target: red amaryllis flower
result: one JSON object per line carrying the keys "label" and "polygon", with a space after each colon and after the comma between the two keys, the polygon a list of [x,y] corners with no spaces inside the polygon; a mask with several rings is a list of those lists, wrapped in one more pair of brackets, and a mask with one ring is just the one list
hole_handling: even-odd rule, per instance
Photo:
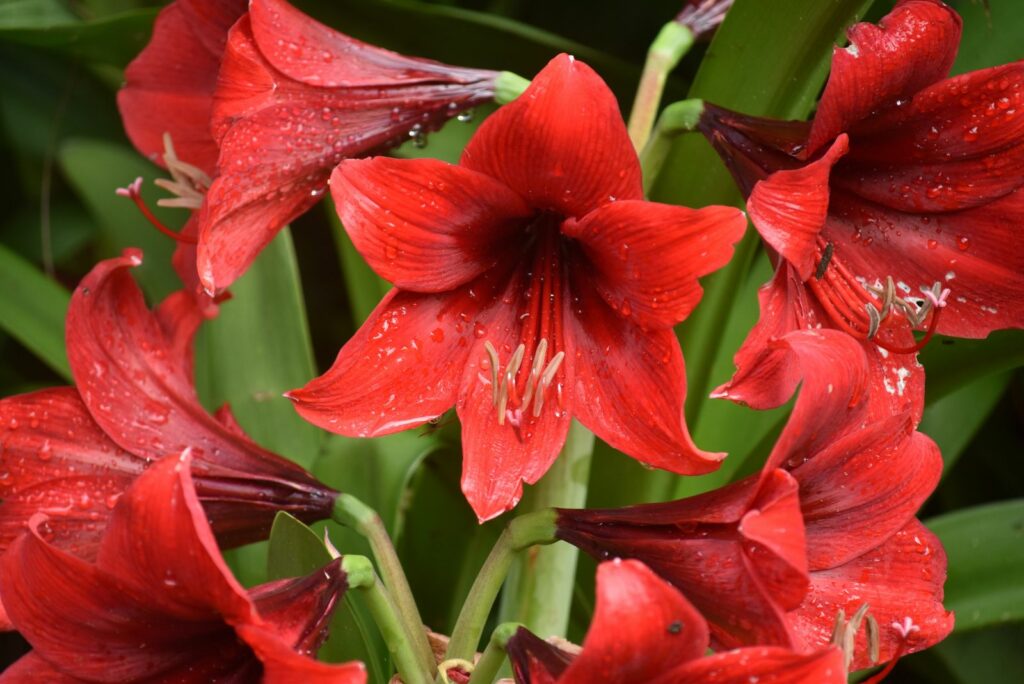
{"label": "red amaryllis flower", "polygon": [[612,94],[591,68],[563,54],[544,67],[523,95],[487,120],[466,148],[459,167],[432,160],[375,159],[343,162],[332,175],[331,188],[346,230],[373,268],[396,286],[342,350],[330,371],[290,395],[304,418],[333,432],[361,436],[381,435],[423,423],[456,404],[463,427],[464,462],[462,488],[480,520],[487,520],[516,505],[525,482],[533,483],[548,469],[563,443],[573,415],[611,445],[654,466],[689,475],[715,469],[722,455],[702,452],[694,446],[682,418],[685,380],[682,355],[671,326],[685,318],[702,294],[696,279],[727,263],[746,223],[741,211],[723,206],[695,210],[643,201],[640,168]]}
{"label": "red amaryllis flower", "polygon": [[594,682],[615,682],[619,684],[658,684],[771,682],[775,684],[824,684],[846,682],[846,672],[840,648],[828,647],[808,655],[800,655],[784,648],[746,648],[704,657],[710,639],[706,621],[678,590],[658,577],[641,562],[615,560],[598,566],[595,613],[581,651],[576,657],[543,641],[522,627],[507,644],[516,682],[520,684],[588,684]]}
{"label": "red amaryllis flower", "polygon": [[34,649],[3,675],[7,682],[245,681],[291,682],[306,681],[362,684],[367,679],[361,662],[330,666],[310,659],[325,638],[328,621],[347,583],[339,558],[308,577],[265,584],[246,592],[232,576],[220,555],[189,473],[190,459],[187,453],[165,458],[140,476],[115,507],[93,564],[63,550],[47,541],[45,513],[35,516],[28,532],[17,539],[0,561],[0,590],[15,625]]}
{"label": "red amaryllis flower", "polygon": [[[839,610],[852,616],[864,603],[881,626],[880,653],[883,661],[936,643],[952,630],[952,617],[941,605],[946,559],[938,540],[913,517],[938,482],[942,461],[934,443],[916,430],[912,409],[894,414],[888,394],[870,386],[871,373],[864,351],[854,339],[836,331],[791,333],[774,344],[804,381],[793,414],[761,473],[711,493],[677,501],[612,510],[560,510],[558,536],[601,558],[612,555],[639,558],[687,594],[710,622],[715,643],[724,647],[765,642],[809,651],[829,642]],[[871,665],[862,637],[854,663],[859,667]],[[908,618],[917,630],[906,636],[894,624],[902,626]]]}
{"label": "red amaryllis flower", "polygon": [[[832,73],[812,124],[784,123],[744,116],[709,106],[701,125],[747,194],[750,217],[777,257],[778,273],[761,294],[761,320],[736,357],[738,372],[722,394],[761,407],[782,401],[766,379],[778,362],[766,350],[766,341],[793,329],[822,326],[841,329],[881,347],[883,352],[915,352],[933,332],[964,337],[983,337],[994,329],[1024,326],[1024,246],[1015,227],[1024,215],[1022,159],[1024,154],[1024,61],[946,79],[955,56],[962,22],[952,9],[937,0],[904,0],[877,25],[859,23],[849,31],[850,47],[834,50]],[[880,359],[890,376],[910,357]],[[916,345],[909,328],[928,328],[927,337]]]}
{"label": "red amaryllis flower", "polygon": [[[407,57],[357,41],[318,23],[281,0],[251,0],[247,14],[238,0],[217,0],[211,3],[179,0],[161,13],[151,43],[128,68],[126,85],[118,99],[127,131],[139,150],[160,162],[164,133],[170,132],[179,158],[166,164],[189,176],[188,165],[197,166],[206,176],[192,174],[184,185],[189,198],[178,206],[203,207],[198,226],[198,268],[204,288],[211,292],[225,288],[239,276],[281,227],[308,209],[322,196],[330,170],[343,158],[378,153],[439,128],[446,120],[493,97],[497,72],[454,67],[428,60]],[[177,111],[180,104],[186,115],[169,121],[167,111]],[[177,191],[183,186],[176,175]]]}
{"label": "red amaryllis flower", "polygon": [[124,256],[99,263],[74,292],[67,317],[67,350],[77,387],[52,388],[0,400],[0,499],[0,550],[6,549],[36,512],[48,517],[38,528],[52,543],[87,559],[92,558],[116,500],[136,477],[158,458],[192,449],[198,492],[220,542],[235,545],[264,538],[277,511],[286,509],[308,522],[328,517],[337,494],[296,465],[256,445],[243,434],[226,409],[211,417],[200,405],[192,382],[191,341],[202,316],[193,299],[180,291],[169,296],[153,313],[149,310],[128,270],[142,262],[138,250],[127,250]]}

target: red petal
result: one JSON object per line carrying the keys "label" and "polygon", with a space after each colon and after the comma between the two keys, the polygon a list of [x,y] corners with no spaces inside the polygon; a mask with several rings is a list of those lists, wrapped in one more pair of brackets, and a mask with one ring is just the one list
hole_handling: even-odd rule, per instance
{"label": "red petal", "polygon": [[[405,78],[407,72],[397,67],[390,81],[372,88],[316,87],[290,78],[272,66],[256,41],[248,15],[231,30],[220,74],[212,126],[221,149],[218,165],[219,175],[208,192],[201,217],[198,269],[204,286],[211,292],[231,285],[281,227],[310,208],[324,192],[330,170],[343,159],[396,147],[413,131],[425,133],[435,130],[458,112],[492,99],[494,72],[450,69],[445,77],[436,76],[428,82]],[[283,40],[275,35],[271,41],[274,51]],[[362,58],[372,53],[360,52]]]}
{"label": "red petal", "polygon": [[559,684],[589,684],[600,681],[631,682],[647,682],[676,664],[701,657],[707,648],[709,639],[707,624],[698,611],[673,587],[658,577],[641,562],[617,560],[600,564],[597,571],[596,604],[593,618],[580,654],[559,679]]}
{"label": "red petal", "polygon": [[260,681],[266,684],[364,684],[367,680],[366,669],[362,663],[354,661],[349,663],[339,664],[319,662],[312,657],[296,653],[273,632],[262,628],[246,625],[238,628],[238,633],[253,650],[263,665],[263,673]]}
{"label": "red petal", "polygon": [[147,465],[145,460],[122,450],[107,437],[92,419],[74,388],[54,388],[0,400],[0,440],[3,444],[0,465],[0,552],[27,528],[29,518],[38,513],[47,515],[48,541],[84,559],[93,559],[107,519],[118,497]]}
{"label": "red petal", "polygon": [[511,238],[523,238],[524,221],[532,212],[515,193],[490,177],[433,159],[401,160],[379,157],[368,160],[344,161],[336,168],[331,178],[331,190],[340,218],[357,249],[379,275],[402,289],[424,292],[442,292],[463,285],[490,268],[509,251]]}
{"label": "red petal", "polygon": [[[893,623],[902,625],[908,616],[919,629],[910,633],[905,654],[922,650],[942,640],[953,629],[953,615],[942,607],[942,588],[946,575],[946,557],[939,540],[918,521],[912,520],[908,525],[875,550],[837,568],[811,573],[811,586],[806,600],[799,610],[789,614],[788,618],[808,649],[829,643],[837,612],[841,609],[849,616],[866,603],[881,628],[881,662],[894,658],[902,640]],[[858,638],[853,670],[870,666],[863,631]]]}
{"label": "red petal", "polygon": [[519,627],[506,645],[506,649],[516,684],[556,684],[560,675],[565,671],[573,658],[573,654],[568,653],[541,639],[523,627]]}
{"label": "red petal", "polygon": [[[202,317],[192,298],[180,292],[171,295],[153,314],[149,311],[128,269],[142,262],[140,254],[133,250],[124,257],[100,262],[73,293],[67,320],[68,358],[81,395],[92,416],[112,440],[135,455],[152,460],[190,448],[194,449],[198,475],[247,479],[285,488],[314,508],[327,489],[298,466],[255,445],[219,423],[199,404],[191,378],[191,337]],[[249,520],[247,533],[233,541],[253,541],[252,536],[268,529],[274,511],[257,512],[259,501],[250,499],[247,506],[234,505],[235,512]]]}
{"label": "red petal", "polygon": [[177,0],[162,10],[156,19],[151,40],[143,51],[126,68],[124,85],[118,94],[118,104],[127,133],[137,150],[162,166],[163,134],[170,133],[179,158],[201,168],[212,175],[219,151],[210,133],[211,112],[218,71],[228,29],[246,11],[246,0]]}
{"label": "red petal", "polygon": [[598,290],[609,304],[644,328],[658,328],[671,326],[685,319],[700,299],[703,292],[696,279],[724,266],[733,257],[732,245],[741,238],[747,222],[742,212],[730,207],[715,206],[696,210],[678,206],[626,200],[605,205],[577,220],[570,219],[562,225],[562,233],[581,242],[584,253],[595,269],[594,280]]}
{"label": "red petal", "polygon": [[221,556],[192,482],[191,457],[187,451],[179,457],[170,456],[155,464],[139,477],[118,503],[108,524],[97,558],[97,567],[149,594],[151,603],[182,619],[202,620],[218,614],[234,624],[257,622],[258,617],[244,590],[236,581]]}
{"label": "red petal", "polygon": [[1024,162],[1024,118],[1016,115],[1024,104],[1024,63],[1020,62],[962,75],[939,82],[918,93],[904,106],[871,120],[857,132],[851,144],[850,154],[834,175],[834,181],[847,190],[895,210],[909,212],[946,212],[972,208],[1002,197],[1024,185],[1024,177],[1018,172]]}
{"label": "red petal", "polygon": [[341,350],[331,369],[305,386],[288,394],[303,418],[329,431],[352,436],[379,436],[413,427],[438,416],[455,404],[460,379],[475,338],[473,332],[483,326],[480,303],[470,295],[470,290],[486,297],[487,289],[483,278],[478,282],[451,293],[428,295],[392,290],[377,307],[357,333]]}
{"label": "red petal", "polygon": [[[523,282],[521,273],[516,273],[510,280],[504,292],[492,299],[496,303],[486,314],[477,338],[471,346],[462,376],[456,406],[462,426],[463,459],[462,490],[480,521],[484,522],[514,507],[522,495],[522,482],[535,483],[553,463],[565,441],[571,419],[573,404],[572,394],[564,389],[572,386],[574,374],[573,350],[561,330],[555,330],[549,341],[551,358],[559,351],[565,351],[565,357],[546,397],[539,417],[533,418],[531,410],[523,410],[517,427],[515,417],[498,424],[497,408],[494,404],[490,362],[484,344],[489,341],[498,352],[502,365],[507,364],[515,349],[524,339],[523,327],[533,323],[518,316],[520,309],[512,304],[522,301]],[[568,301],[567,288],[552,294],[552,301]]]}
{"label": "red petal", "polygon": [[537,209],[552,211],[566,217],[582,217],[600,206],[616,200],[643,199],[640,167],[613,94],[592,68],[563,53],[555,58],[539,73],[521,96],[488,118],[465,148],[462,159],[463,165],[501,180]]}
{"label": "red petal", "polygon": [[683,356],[672,329],[644,331],[634,322],[612,311],[589,282],[587,274],[575,273],[572,287],[574,300],[572,311],[566,314],[566,328],[576,355],[569,359],[575,368],[574,413],[580,421],[611,446],[650,465],[682,474],[701,474],[715,470],[725,454],[702,452],[692,442],[683,414],[686,386]]}
{"label": "red petal", "polygon": [[[45,542],[46,521],[39,518],[31,533],[21,536],[0,560],[0,584],[6,605],[17,628],[33,646],[38,656],[57,666],[64,673],[90,681],[135,681],[160,675],[178,675],[181,681],[192,682],[210,681],[208,674],[223,676],[238,667],[248,649],[239,648],[233,631],[213,612],[167,600],[167,586],[157,593],[147,592]],[[159,537],[137,539],[140,547],[150,539],[159,544]],[[184,609],[184,614],[169,612],[171,605]]]}
{"label": "red petal", "polygon": [[801,279],[807,281],[814,273],[816,265],[817,238],[825,224],[829,205],[829,177],[833,166],[847,151],[848,143],[846,135],[840,135],[828,151],[816,161],[799,168],[777,172],[755,185],[747,201],[748,210],[752,221],[764,240],[794,266]]}
{"label": "red petal", "polygon": [[875,26],[869,23],[857,23],[848,32],[851,45],[846,48],[834,48],[831,74],[818,108],[808,142],[806,154],[813,154],[840,133],[849,130],[862,119],[910,98],[918,91],[944,78],[948,73],[955,59],[961,31],[961,19],[954,11],[938,0],[904,0]]}
{"label": "red petal", "polygon": [[64,674],[52,666],[35,652],[29,652],[4,670],[0,679],[5,684],[36,684],[43,681],[49,684],[80,684],[82,680]]}
{"label": "red petal", "polygon": [[272,627],[276,637],[295,651],[306,653],[315,653],[326,639],[329,620],[347,588],[346,574],[341,570],[341,560],[337,559],[304,577],[282,580],[261,585],[249,590],[249,596],[264,622]]}
{"label": "red petal", "polygon": [[847,680],[845,664],[842,653],[838,647],[827,648],[805,655],[779,648],[764,648],[752,647],[711,655],[678,667],[644,684],[704,684],[710,682],[717,684],[749,684],[753,682],[764,684],[845,684]]}
{"label": "red petal", "polygon": [[836,244],[835,253],[852,272],[870,282],[892,276],[907,295],[920,296],[920,287],[928,287],[937,282],[952,290],[937,326],[938,333],[963,337],[983,337],[993,330],[1024,326],[1024,253],[1016,227],[1024,221],[1024,190],[1017,190],[1009,195],[973,209],[939,214],[910,214],[894,211],[844,192],[833,191],[829,223],[821,235]]}
{"label": "red petal", "polygon": [[250,13],[253,34],[261,52],[274,68],[291,78],[313,86],[378,88],[399,84],[434,83],[440,81],[471,84],[485,76],[494,77],[493,72],[455,67],[430,60],[405,56],[354,39],[316,21],[282,0],[251,0]]}

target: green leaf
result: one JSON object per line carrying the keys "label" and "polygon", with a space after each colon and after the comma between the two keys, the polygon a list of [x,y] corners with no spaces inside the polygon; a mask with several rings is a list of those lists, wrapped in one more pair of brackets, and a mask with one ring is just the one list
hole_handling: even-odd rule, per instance
{"label": "green leaf", "polygon": [[[1024,12],[1020,11],[1019,0],[988,0],[984,3],[972,0],[959,0],[951,4],[963,18],[964,30],[957,57],[952,73],[957,74],[1015,61],[1024,58],[1024,49],[1020,37],[1024,32]],[[990,16],[986,11],[985,4],[990,7]]]}
{"label": "green leaf", "polygon": [[275,517],[270,533],[267,566],[267,576],[270,581],[308,575],[331,561],[331,557],[319,535],[289,513],[281,511]]}
{"label": "green leaf", "polygon": [[934,439],[941,451],[944,463],[943,475],[949,473],[959,457],[1000,401],[1012,378],[1012,373],[1005,372],[998,374],[985,376],[929,404],[926,408],[919,430]]}
{"label": "green leaf", "polygon": [[0,30],[4,30],[14,27],[36,27],[45,28],[76,21],[76,17],[58,0],[1,0],[0,5]]}
{"label": "green leaf", "polygon": [[244,276],[231,287],[233,298],[221,305],[219,316],[204,325],[197,340],[197,387],[209,408],[228,402],[240,424],[257,442],[309,468],[323,445],[324,433],[299,417],[282,393],[305,384],[316,375],[298,271],[290,231],[286,227],[263,251]]}
{"label": "green leaf", "polygon": [[392,286],[374,272],[355,248],[339,218],[332,198],[328,196],[327,200],[323,205],[335,242],[343,275],[345,280],[347,297],[352,310],[353,324],[357,326],[361,325]]}
{"label": "green leaf", "polygon": [[945,586],[945,606],[956,613],[956,632],[964,632],[998,624],[1024,620],[1024,547],[1024,498],[961,510],[926,521],[927,526],[940,537],[948,557],[948,576]]}
{"label": "green leaf", "polygon": [[1024,331],[1019,330],[996,331],[983,340],[938,338],[932,341],[921,353],[920,361],[926,368],[928,383],[926,401],[935,402],[958,389],[987,376],[1024,366]]}
{"label": "green leaf", "polygon": [[106,257],[116,255],[126,247],[139,247],[145,252],[144,264],[132,272],[149,298],[156,302],[182,286],[171,265],[171,256],[176,245],[173,241],[153,228],[129,199],[116,195],[116,188],[125,186],[141,175],[145,180],[143,193],[157,217],[170,226],[182,225],[189,215],[183,211],[156,207],[155,200],[165,193],[152,185],[151,180],[164,175],[162,171],[127,146],[96,139],[70,139],[59,148],[58,160],[64,175],[99,224]]}
{"label": "green leaf", "polygon": [[18,340],[56,372],[70,381],[71,375],[65,353],[64,322],[70,295],[63,287],[40,272],[35,266],[0,245],[0,292],[4,293],[0,300],[0,328]]}
{"label": "green leaf", "polygon": [[998,682],[1024,682],[1024,660],[1020,656],[1021,645],[1024,641],[1024,624],[1013,624],[987,630],[960,634],[956,632],[944,641],[922,654],[941,665],[941,671],[921,669],[928,678],[923,681],[955,684],[992,684]]}
{"label": "green leaf", "polygon": [[156,13],[154,9],[141,9],[90,21],[79,21],[69,14],[43,13],[25,17],[23,21],[4,20],[7,14],[6,10],[0,10],[0,40],[48,49],[81,61],[123,67],[141,51],[148,41]]}

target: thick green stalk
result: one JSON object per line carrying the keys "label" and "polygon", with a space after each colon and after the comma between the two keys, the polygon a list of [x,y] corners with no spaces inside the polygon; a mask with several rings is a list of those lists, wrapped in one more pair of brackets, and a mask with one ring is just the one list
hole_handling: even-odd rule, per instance
{"label": "thick green stalk", "polygon": [[410,640],[410,636],[399,618],[397,609],[388,593],[377,576],[370,560],[362,556],[347,555],[342,558],[342,566],[350,590],[356,590],[361,593],[386,644],[404,684],[429,684],[431,680],[430,673],[432,668],[424,669]]}
{"label": "thick green stalk", "polygon": [[495,81],[495,102],[498,104],[508,104],[517,98],[530,85],[530,81],[512,72],[503,71],[498,74]]}
{"label": "thick green stalk", "polygon": [[[578,555],[577,548],[565,544],[530,550],[521,555],[513,567],[502,605],[502,619],[520,621],[529,629],[544,638],[555,635],[564,636],[568,623]],[[555,507],[578,508],[585,506],[594,437],[587,429],[574,421],[562,451],[552,468],[531,492],[526,505],[535,510]]]}
{"label": "thick green stalk", "polygon": [[673,21],[664,25],[649,49],[634,102],[628,125],[629,136],[636,149],[642,149],[646,146],[653,127],[668,75],[677,65],[693,44],[695,37],[692,31],[687,27]]}
{"label": "thick green stalk", "polygon": [[555,542],[555,511],[548,509],[526,514],[512,520],[499,538],[477,576],[464,603],[451,637],[445,659],[460,659],[471,660],[477,649],[486,621],[516,553],[536,544],[550,544]]}
{"label": "thick green stalk", "polygon": [[643,174],[645,192],[649,191],[669,154],[674,140],[680,134],[696,130],[704,107],[703,101],[699,99],[691,99],[674,103],[666,107],[660,116],[653,132],[643,148],[640,157]]}
{"label": "thick green stalk", "polygon": [[492,684],[497,676],[499,671],[507,656],[506,649],[507,643],[521,626],[517,623],[503,623],[495,629],[488,644],[481,657],[474,668],[468,684]]}
{"label": "thick green stalk", "polygon": [[409,584],[393,545],[379,514],[355,497],[343,493],[337,498],[332,514],[334,520],[353,529],[367,539],[378,565],[385,584],[394,600],[398,613],[422,667],[432,670],[434,666],[434,657],[427,638],[425,629]]}

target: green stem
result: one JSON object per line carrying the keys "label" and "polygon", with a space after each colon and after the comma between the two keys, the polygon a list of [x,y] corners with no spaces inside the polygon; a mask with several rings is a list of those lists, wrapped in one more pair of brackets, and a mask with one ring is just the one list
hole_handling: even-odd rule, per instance
{"label": "green stem", "polygon": [[659,118],[653,133],[640,154],[645,192],[649,192],[660,172],[677,136],[683,133],[696,130],[704,107],[704,102],[699,99],[691,99],[674,103],[666,107]]}
{"label": "green stem", "polygon": [[504,71],[499,73],[495,80],[495,102],[500,105],[507,104],[511,102],[524,92],[526,88],[530,85],[530,81],[512,72]]}
{"label": "green stem", "polygon": [[399,618],[397,609],[388,593],[377,576],[370,560],[362,556],[347,555],[342,558],[342,565],[349,588],[357,590],[361,592],[395,663],[404,684],[429,684],[431,680],[429,673],[432,668],[424,670],[411,642],[407,631]]}
{"label": "green stem", "polygon": [[367,539],[379,567],[385,585],[393,598],[403,625],[410,638],[421,665],[431,672],[435,663],[433,652],[429,644],[424,626],[409,584],[394,547],[379,514],[354,496],[342,493],[338,496],[332,514],[334,520],[353,529]]}
{"label": "green stem", "polygon": [[445,658],[472,660],[478,646],[483,629],[499,591],[506,577],[515,553],[536,544],[550,544],[555,542],[555,512],[551,510],[542,510],[520,516],[512,520],[499,538],[483,565],[466,598],[452,634]]}
{"label": "green stem", "polygon": [[649,49],[634,102],[628,125],[629,135],[636,149],[643,149],[646,145],[653,127],[668,75],[677,65],[693,44],[695,37],[692,31],[687,27],[673,21],[664,25]]}
{"label": "green stem", "polygon": [[[578,555],[578,550],[568,543],[531,550],[520,557],[512,569],[507,590],[503,596],[502,619],[521,621],[533,632],[545,638],[552,635],[564,636],[568,623]],[[574,421],[562,451],[552,468],[531,492],[526,504],[531,509],[560,507],[579,508],[585,506],[594,437],[587,429]]]}
{"label": "green stem", "polygon": [[506,658],[506,647],[508,642],[521,626],[517,623],[503,623],[495,629],[488,644],[481,657],[475,666],[468,684],[492,684],[496,678],[500,669]]}

